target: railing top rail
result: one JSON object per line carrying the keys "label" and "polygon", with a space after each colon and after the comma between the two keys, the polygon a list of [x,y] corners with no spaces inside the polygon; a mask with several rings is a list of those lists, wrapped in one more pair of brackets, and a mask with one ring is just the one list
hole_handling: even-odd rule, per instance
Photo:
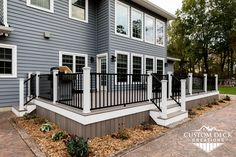
{"label": "railing top rail", "polygon": [[34,78],[35,76],[36,78],[36,74],[32,74],[30,78],[27,79],[23,82],[25,83]]}
{"label": "railing top rail", "polygon": [[56,75],[80,75],[84,73],[82,73],[59,73]]}
{"label": "railing top rail", "polygon": [[158,77],[153,74],[152,75],[160,84],[161,82],[161,81]]}
{"label": "railing top rail", "polygon": [[180,79],[178,78],[174,75],[172,75],[172,79],[173,78],[178,81],[180,82]]}
{"label": "railing top rail", "polygon": [[89,73],[92,75],[122,75],[126,76],[124,75],[133,76],[133,75],[140,76],[138,75],[143,76],[148,76],[148,74],[124,74],[110,73]]}

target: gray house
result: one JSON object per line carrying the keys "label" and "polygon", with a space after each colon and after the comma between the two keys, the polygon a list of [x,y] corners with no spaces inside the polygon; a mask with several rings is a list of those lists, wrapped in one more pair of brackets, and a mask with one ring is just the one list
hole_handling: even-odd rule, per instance
{"label": "gray house", "polygon": [[[185,97],[181,97],[180,91],[185,94],[186,89],[192,95],[192,77],[187,78],[188,85],[183,80],[182,89],[180,85],[180,79],[176,79],[178,86],[177,95],[173,94],[174,79],[169,71],[173,71],[172,64],[175,59],[167,57],[166,27],[168,20],[172,20],[176,17],[147,0],[32,0],[1,0],[0,5],[0,107],[8,107],[20,105],[20,109],[27,110],[27,107],[21,107],[22,103],[26,106],[29,100],[33,102],[38,114],[42,116],[48,116],[43,114],[54,112],[53,110],[47,110],[43,107],[46,102],[40,99],[47,97],[54,104],[65,105],[57,114],[67,118],[78,124],[79,128],[84,130],[82,136],[93,136],[86,133],[86,129],[95,125],[122,117],[126,120],[133,116],[143,116],[143,118],[129,123],[129,127],[148,119],[149,115],[153,117],[163,117],[158,122],[164,125],[169,124],[187,117],[185,102]],[[60,86],[60,84],[67,76],[59,76],[55,73],[51,74],[50,68],[58,66],[68,66],[76,76],[66,80],[77,80]],[[189,101],[207,97],[217,97],[218,93],[216,83],[214,84],[215,88],[213,93],[207,93],[207,77],[202,79],[204,84],[202,90],[205,95],[190,96]],[[95,113],[90,114],[92,110],[102,109],[109,108],[109,113],[101,115],[97,114],[97,121],[91,120]],[[71,112],[68,106],[78,108],[78,113],[73,117],[66,112]],[[50,96],[42,96],[43,83]],[[51,83],[47,84],[42,81],[45,76]],[[116,110],[112,107],[120,105],[126,106]],[[159,77],[165,77],[168,72],[168,79],[163,81]],[[178,116],[176,120],[170,119],[168,123],[164,120]],[[160,109],[155,113],[149,110],[154,108]],[[26,92],[27,101],[22,100]],[[62,100],[63,96],[67,98],[70,94],[70,99]],[[30,78],[23,82],[18,79],[22,78],[26,79]],[[22,90],[24,85],[27,85],[27,90]],[[36,76],[27,73],[34,73],[38,72]],[[153,87],[160,83],[160,87]],[[167,115],[173,112],[172,117]],[[153,85],[148,88],[148,83]],[[89,70],[83,67],[91,67]],[[68,130],[64,125],[60,126]],[[34,90],[32,84],[36,85]],[[135,103],[139,105],[132,107]],[[132,100],[127,101],[131,96]],[[149,105],[142,108],[142,105]],[[63,93],[67,89],[68,93]],[[131,104],[127,109],[127,104]],[[122,112],[123,108],[127,111]]]}

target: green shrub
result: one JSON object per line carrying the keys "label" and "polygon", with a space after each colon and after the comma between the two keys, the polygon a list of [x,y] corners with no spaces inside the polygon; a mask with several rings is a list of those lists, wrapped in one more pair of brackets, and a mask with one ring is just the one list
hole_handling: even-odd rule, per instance
{"label": "green shrub", "polygon": [[207,106],[208,108],[212,108],[213,106],[213,105],[209,103]]}
{"label": "green shrub", "polygon": [[129,139],[130,136],[128,134],[125,129],[120,129],[118,132],[117,137],[118,139],[125,140]]}
{"label": "green shrub", "polygon": [[45,123],[41,125],[40,130],[41,131],[45,133],[46,132],[50,132],[48,131],[52,130],[52,125],[49,123]]}
{"label": "green shrub", "polygon": [[65,144],[67,148],[68,153],[72,156],[75,157],[87,157],[89,154],[89,146],[86,140],[84,140],[84,139],[77,136],[70,136],[70,137],[66,142],[65,140]]}
{"label": "green shrub", "polygon": [[225,101],[223,100],[219,100],[219,103],[225,103]]}
{"label": "green shrub", "polygon": [[52,135],[52,140],[54,141],[58,141],[66,138],[66,134],[64,132],[60,131],[55,133]]}
{"label": "green shrub", "polygon": [[25,113],[23,117],[25,120],[29,120],[37,118],[35,114],[27,113]]}
{"label": "green shrub", "polygon": [[153,131],[153,126],[150,124],[146,123],[142,123],[141,125],[141,129],[144,131]]}

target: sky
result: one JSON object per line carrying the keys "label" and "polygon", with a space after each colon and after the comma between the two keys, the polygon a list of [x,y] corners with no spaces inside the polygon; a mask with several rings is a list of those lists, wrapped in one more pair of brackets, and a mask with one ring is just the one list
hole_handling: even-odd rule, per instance
{"label": "sky", "polygon": [[173,14],[176,14],[174,13],[178,10],[176,9],[180,9],[182,5],[182,0],[148,0],[154,3],[160,7]]}

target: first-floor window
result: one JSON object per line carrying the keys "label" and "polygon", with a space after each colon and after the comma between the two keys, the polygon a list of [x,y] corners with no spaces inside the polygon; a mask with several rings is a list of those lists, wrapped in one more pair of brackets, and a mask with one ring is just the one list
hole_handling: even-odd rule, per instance
{"label": "first-floor window", "polygon": [[128,66],[128,55],[122,54],[118,54],[117,57],[117,74],[118,74],[117,78],[117,82],[127,82]]}
{"label": "first-floor window", "polygon": [[27,5],[38,8],[39,9],[48,10],[49,11],[53,11],[53,0],[27,0]]}
{"label": "first-floor window", "polygon": [[133,78],[133,82],[139,82],[141,81],[142,67],[142,57],[137,56],[133,56],[132,58],[133,64],[132,62],[133,68],[132,66]]}
{"label": "first-floor window", "polygon": [[153,64],[154,62],[152,58],[146,58],[146,72],[151,71],[153,72],[154,70]]}
{"label": "first-floor window", "polygon": [[4,45],[0,44],[0,77],[16,77],[16,46],[6,45]]}
{"label": "first-floor window", "polygon": [[87,55],[83,55],[71,53],[61,53],[61,63],[59,63],[63,66],[67,66],[72,72],[81,73],[83,72],[83,67],[86,67],[87,65]]}
{"label": "first-floor window", "polygon": [[162,60],[157,59],[157,63],[156,61],[157,67],[157,74],[159,75],[163,75],[164,71],[163,70],[164,66],[163,68],[164,64],[164,61]]}

